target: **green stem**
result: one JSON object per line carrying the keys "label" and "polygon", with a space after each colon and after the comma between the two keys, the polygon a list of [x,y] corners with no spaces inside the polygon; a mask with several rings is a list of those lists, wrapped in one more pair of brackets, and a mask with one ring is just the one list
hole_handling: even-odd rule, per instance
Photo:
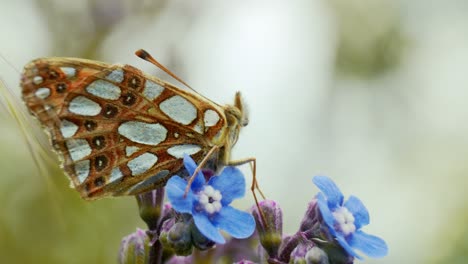
{"label": "green stem", "polygon": [[137,203],[138,203],[140,216],[147,225],[149,230],[148,234],[150,237],[150,241],[154,242],[150,245],[149,259],[149,264],[161,264],[162,262],[163,249],[161,244],[159,240],[160,231],[159,224],[163,207],[164,197],[165,191],[163,187],[140,195],[136,195]]}

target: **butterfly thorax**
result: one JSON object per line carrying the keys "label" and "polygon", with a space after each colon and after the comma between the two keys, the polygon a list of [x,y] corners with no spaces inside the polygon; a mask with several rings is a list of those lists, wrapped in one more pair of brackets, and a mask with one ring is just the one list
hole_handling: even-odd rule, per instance
{"label": "butterfly thorax", "polygon": [[228,105],[224,107],[224,112],[226,119],[227,123],[228,135],[224,139],[225,141],[221,150],[219,158],[220,162],[225,165],[231,160],[230,156],[232,148],[236,143],[238,139],[240,132],[241,128],[248,124],[248,119],[245,112],[244,113],[243,104],[240,93],[237,91],[234,105]]}

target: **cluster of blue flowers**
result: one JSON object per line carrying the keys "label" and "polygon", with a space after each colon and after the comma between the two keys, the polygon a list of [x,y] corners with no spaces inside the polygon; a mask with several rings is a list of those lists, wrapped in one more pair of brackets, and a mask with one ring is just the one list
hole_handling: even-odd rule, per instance
{"label": "cluster of blue flowers", "polygon": [[[154,195],[158,195],[157,191],[150,192],[148,200],[152,203],[139,202],[141,212],[154,212],[153,217],[145,215],[145,221],[153,228],[145,233],[140,230],[124,239],[121,246],[120,263],[138,263],[124,260],[140,258],[131,255],[140,254],[141,259],[149,259],[151,263],[191,263],[195,261],[216,262],[220,260],[235,263],[287,263],[292,262],[349,264],[354,262],[354,258],[363,259],[359,253],[375,258],[384,256],[389,252],[385,241],[378,237],[363,232],[361,228],[369,224],[369,213],[361,201],[356,196],[351,196],[345,201],[342,192],[330,178],[323,176],[314,176],[313,183],[321,190],[309,204],[298,231],[292,235],[282,235],[282,211],[278,204],[270,199],[253,206],[249,213],[234,208],[230,205],[232,201],[245,195],[245,178],[236,167],[226,167],[218,176],[209,171],[205,174],[200,170],[186,192],[188,181],[178,176],[172,177],[166,185],[165,190],[170,203],[154,210]],[[189,156],[184,156],[184,165],[190,176],[195,172],[197,165]],[[137,245],[138,241],[151,241],[151,247]],[[234,237],[226,241],[220,230]],[[159,189],[159,196],[164,197],[164,189]],[[193,249],[198,250],[197,254],[192,254]],[[259,253],[258,244],[263,248]],[[142,252],[146,247],[148,252]]]}
{"label": "cluster of blue flowers", "polygon": [[[249,237],[255,231],[255,220],[251,214],[236,209],[230,206],[232,200],[245,196],[245,179],[241,172],[235,167],[226,167],[219,176],[211,177],[207,183],[205,177],[201,171],[196,176],[190,187],[190,191],[185,196],[185,190],[188,184],[186,180],[178,176],[171,177],[166,186],[167,194],[172,206],[177,212],[191,214],[196,226],[202,234],[211,240],[217,243],[224,244],[226,239],[219,233],[218,229],[222,229],[232,236],[240,239]],[[184,156],[184,164],[190,176],[194,173],[197,166],[189,156]]]}

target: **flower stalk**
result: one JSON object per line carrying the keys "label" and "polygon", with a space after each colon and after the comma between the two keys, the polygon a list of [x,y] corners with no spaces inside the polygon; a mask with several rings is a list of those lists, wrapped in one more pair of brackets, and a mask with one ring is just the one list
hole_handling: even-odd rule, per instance
{"label": "flower stalk", "polygon": [[139,214],[143,221],[147,224],[148,228],[147,233],[151,241],[149,249],[149,264],[160,264],[162,260],[162,255],[163,249],[161,243],[159,239],[160,231],[161,214],[163,211],[163,205],[165,192],[165,188],[159,188],[143,194],[141,194],[136,196],[137,201],[139,208]]}

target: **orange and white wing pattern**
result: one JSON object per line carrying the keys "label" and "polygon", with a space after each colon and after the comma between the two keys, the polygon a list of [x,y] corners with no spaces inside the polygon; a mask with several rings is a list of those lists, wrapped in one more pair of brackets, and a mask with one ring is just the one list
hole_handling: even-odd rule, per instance
{"label": "orange and white wing pattern", "polygon": [[223,147],[230,130],[224,108],[195,93],[187,92],[157,78],[143,74],[140,70],[128,65],[111,65],[99,62],[74,58],[45,58],[35,60],[25,66],[21,81],[23,100],[30,111],[44,126],[50,137],[52,146],[59,155],[64,170],[84,199],[92,199],[108,196],[133,195],[163,186],[170,177],[181,170],[183,154],[189,154],[197,162],[201,161],[213,146]]}

